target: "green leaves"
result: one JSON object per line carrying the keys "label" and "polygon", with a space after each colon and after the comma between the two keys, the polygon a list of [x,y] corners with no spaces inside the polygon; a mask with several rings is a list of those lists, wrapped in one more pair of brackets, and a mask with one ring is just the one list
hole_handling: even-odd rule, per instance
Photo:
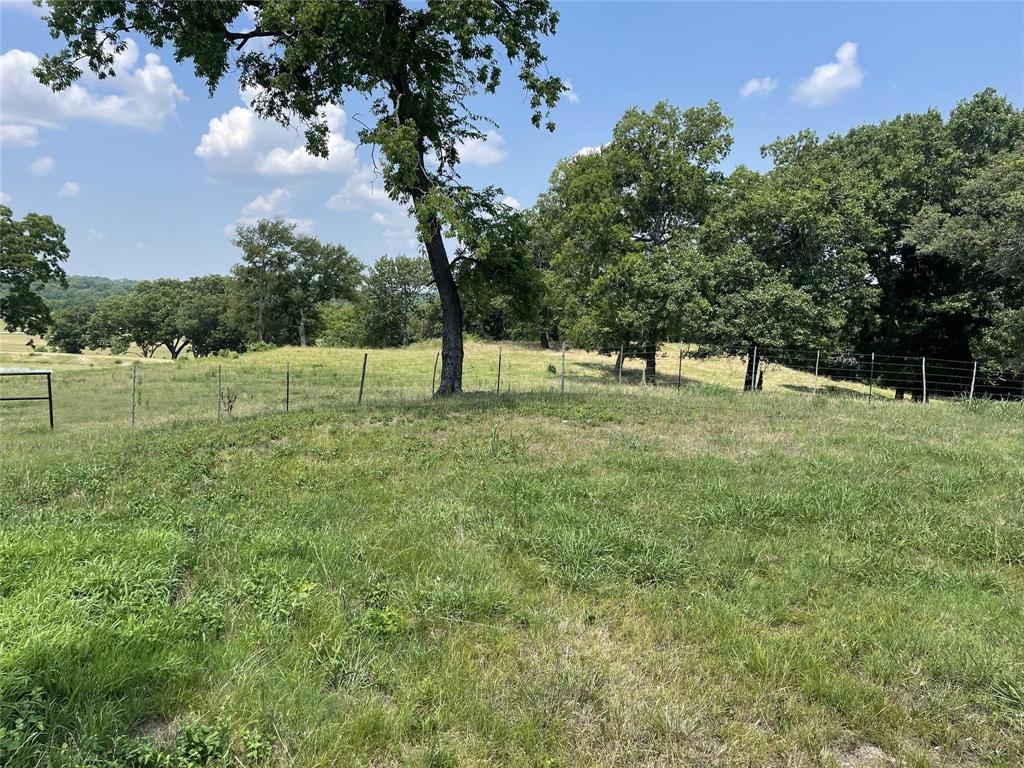
{"label": "green leaves", "polygon": [[0,205],[0,314],[8,331],[21,329],[29,333],[43,333],[50,320],[50,310],[38,292],[40,286],[54,281],[66,287],[65,273],[62,265],[71,253],[65,242],[65,230],[54,222],[50,216],[30,213],[22,220],[14,220],[12,211],[7,205]]}

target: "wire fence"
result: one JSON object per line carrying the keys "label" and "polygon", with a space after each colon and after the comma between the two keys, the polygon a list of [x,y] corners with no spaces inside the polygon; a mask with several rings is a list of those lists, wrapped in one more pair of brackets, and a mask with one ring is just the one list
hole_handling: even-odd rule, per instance
{"label": "wire fence", "polygon": [[[597,388],[724,389],[748,392],[853,397],[870,401],[903,400],[925,403],[935,399],[962,398],[1024,399],[1024,377],[1009,380],[981,369],[976,361],[758,346],[732,355],[690,344],[632,344],[613,349],[541,349],[524,345],[469,345],[463,363],[463,389],[468,392],[487,392],[497,395],[534,392],[584,392]],[[327,409],[396,402],[424,401],[434,393],[440,379],[440,351],[423,345],[402,350],[318,350],[314,359],[268,363],[242,357],[225,360],[193,360],[58,371],[53,374],[53,405],[57,426],[116,426],[138,429],[178,420],[227,419],[294,410]],[[47,427],[46,414],[30,401],[4,402],[0,415],[5,430]],[[3,379],[3,396],[32,395],[39,381]]]}

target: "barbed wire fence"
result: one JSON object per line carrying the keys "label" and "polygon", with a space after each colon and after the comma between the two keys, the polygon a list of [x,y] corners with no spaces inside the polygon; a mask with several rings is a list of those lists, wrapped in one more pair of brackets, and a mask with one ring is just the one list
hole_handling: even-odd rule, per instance
{"label": "barbed wire fence", "polygon": [[[638,343],[586,350],[565,345],[545,350],[514,344],[467,349],[463,371],[463,390],[500,396],[519,393],[570,393],[607,389],[656,388],[660,390],[702,388],[737,390],[749,393],[779,393],[927,403],[934,399],[998,398],[1024,401],[1024,375],[1015,379],[988,373],[975,361],[885,354],[762,346],[731,352],[692,344]],[[438,389],[441,367],[440,350],[426,346],[397,353],[393,350],[338,350],[337,361],[327,352],[322,361],[255,366],[244,359],[135,365],[102,372],[71,371],[55,373],[53,382],[58,421],[121,423],[133,430],[181,419],[225,419],[296,410],[316,410],[429,399]],[[4,411],[7,424],[35,424],[29,413]]]}

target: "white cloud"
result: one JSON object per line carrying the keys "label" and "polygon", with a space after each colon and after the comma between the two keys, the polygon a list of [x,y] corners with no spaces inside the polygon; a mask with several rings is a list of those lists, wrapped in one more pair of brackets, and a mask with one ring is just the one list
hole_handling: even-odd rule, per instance
{"label": "white cloud", "polygon": [[24,141],[34,141],[38,136],[25,128],[53,128],[71,120],[88,119],[110,124],[155,130],[176,113],[176,104],[186,99],[183,91],[175,84],[171,73],[156,54],[148,53],[139,68],[139,48],[131,38],[127,38],[125,50],[115,55],[116,77],[100,80],[91,73],[85,73],[82,80],[57,93],[38,82],[31,70],[39,63],[39,57],[31,52],[13,49],[0,55],[0,90],[4,95],[2,121],[5,125],[3,137],[14,136]]}
{"label": "white cloud", "polygon": [[35,126],[10,124],[0,124],[0,146],[15,147],[34,147],[39,143],[38,130]]}
{"label": "white cloud", "polygon": [[837,102],[845,92],[859,88],[863,80],[864,75],[857,62],[857,43],[845,42],[836,51],[836,61],[816,67],[810,76],[797,84],[792,97],[793,101],[811,106],[821,106]]}
{"label": "white cloud", "polygon": [[458,150],[460,162],[472,165],[487,166],[500,162],[507,157],[507,151],[503,149],[506,141],[499,133],[493,131],[487,133],[484,139],[470,138],[460,143]]}
{"label": "white cloud", "polygon": [[49,156],[42,156],[33,161],[29,166],[29,170],[32,175],[41,177],[47,175],[53,171],[55,167],[55,162],[53,158]]}
{"label": "white cloud", "polygon": [[10,205],[12,201],[12,196],[5,192],[0,192],[0,204],[6,205]]}
{"label": "white cloud", "polygon": [[744,97],[761,94],[766,95],[777,89],[778,85],[778,79],[766,76],[761,78],[753,78],[746,82],[740,90],[740,95]]}
{"label": "white cloud", "polygon": [[502,199],[502,203],[510,207],[515,209],[519,209],[522,207],[519,201],[515,198],[511,196],[507,196]]}
{"label": "white cloud", "polygon": [[282,210],[293,195],[288,188],[277,188],[265,195],[260,195],[242,207],[242,214],[248,216],[255,216],[270,217]]}
{"label": "white cloud", "polygon": [[106,239],[106,234],[91,227],[87,232],[85,238],[86,242],[93,243],[102,241]]}
{"label": "white cloud", "polygon": [[608,144],[608,143],[598,146],[585,146],[580,148],[573,156],[577,157],[593,155],[600,153]]}
{"label": "white cloud", "polygon": [[328,208],[340,211],[356,210],[368,205],[388,208],[393,206],[404,212],[404,208],[390,198],[385,190],[382,179],[376,178],[371,170],[366,167],[361,167],[347,179],[343,187],[328,200],[326,204]]}
{"label": "white cloud", "polygon": [[[314,157],[306,150],[304,136],[297,131],[286,128],[275,122],[259,118],[251,107],[234,107],[230,111],[210,120],[207,131],[194,151],[195,155],[203,159],[212,174],[218,176],[296,176],[320,173],[340,173],[356,169],[358,164],[354,143],[345,137],[346,114],[340,107],[332,105],[324,108],[323,114],[330,131],[327,158]],[[242,93],[243,100],[251,102],[250,94]]]}
{"label": "white cloud", "polygon": [[58,193],[58,197],[67,198],[72,198],[78,196],[81,187],[75,182],[69,181],[64,183]]}
{"label": "white cloud", "polygon": [[562,81],[567,88],[567,90],[563,92],[563,96],[572,104],[577,104],[581,101],[579,95],[575,92],[573,84],[569,79]]}

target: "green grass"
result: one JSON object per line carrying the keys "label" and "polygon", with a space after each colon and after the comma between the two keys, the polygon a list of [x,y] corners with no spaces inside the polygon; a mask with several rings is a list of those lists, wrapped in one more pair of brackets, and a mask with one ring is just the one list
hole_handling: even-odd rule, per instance
{"label": "green grass", "polygon": [[[54,433],[26,423],[4,432],[0,518],[0,764],[16,766],[368,765],[383,766],[882,765],[887,757],[910,766],[1020,766],[1024,748],[1024,408],[999,403],[869,404],[859,399],[742,394],[709,383],[675,391],[582,387],[566,396],[536,393],[354,407],[340,401],[325,409],[127,430],[93,427],[84,413]],[[80,375],[104,377],[124,368],[98,365]],[[205,363],[190,360],[180,370],[209,372]],[[95,406],[83,387],[78,412]]]}

